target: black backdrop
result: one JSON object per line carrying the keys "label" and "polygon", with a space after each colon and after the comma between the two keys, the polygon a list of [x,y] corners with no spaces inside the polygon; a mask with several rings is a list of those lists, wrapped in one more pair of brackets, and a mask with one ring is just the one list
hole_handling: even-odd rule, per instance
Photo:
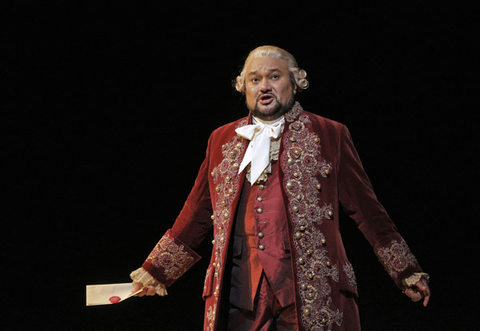
{"label": "black backdrop", "polygon": [[475,295],[478,291],[475,205],[478,199],[478,174],[475,158],[478,148],[479,73],[474,67],[479,48],[479,31],[474,19],[478,10],[473,1],[454,5],[448,2],[329,2],[312,4],[241,2],[185,2],[152,4],[115,2],[92,3],[19,1],[4,7],[5,25],[2,104],[2,121],[5,127],[4,190],[6,194],[2,233],[4,289],[2,329],[59,330],[201,330],[204,304],[200,297],[211,245],[208,239],[199,251],[204,258],[170,289],[168,298],[135,298],[114,306],[85,307],[85,285],[129,281],[129,272],[137,268],[176,217],[194,181],[203,158],[209,133],[220,125],[246,115],[243,98],[230,86],[248,52],[258,45],[273,44],[289,50],[307,72],[312,86],[298,97],[305,109],[347,124],[375,190],[426,271],[431,274],[432,301],[427,309],[413,303],[398,291],[351,220],[342,218],[342,229],[347,251],[357,273],[363,330],[470,330],[474,324]]}

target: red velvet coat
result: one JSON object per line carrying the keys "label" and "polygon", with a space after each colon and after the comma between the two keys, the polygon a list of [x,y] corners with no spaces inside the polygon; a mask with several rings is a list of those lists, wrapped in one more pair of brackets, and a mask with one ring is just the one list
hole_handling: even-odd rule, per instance
{"label": "red velvet coat", "polygon": [[[421,271],[420,267],[383,207],[378,201],[356,151],[347,128],[339,123],[305,111],[296,103],[293,109],[285,115],[285,124],[279,158],[279,175],[286,210],[295,286],[295,300],[299,330],[360,330],[356,301],[357,291],[354,272],[347,258],[339,229],[338,211],[341,205],[362,231],[387,271],[399,287],[404,278]],[[206,276],[203,295],[206,301],[204,330],[218,330],[219,303],[224,291],[222,287],[228,249],[232,233],[232,225],[246,173],[238,174],[238,169],[249,141],[236,135],[235,128],[252,123],[250,116],[221,127],[214,131],[209,139],[206,156],[192,190],[181,212],[173,226],[161,239],[142,266],[157,279],[168,287],[201,258],[194,251],[204,239],[210,228],[214,227],[214,242],[211,260]]]}

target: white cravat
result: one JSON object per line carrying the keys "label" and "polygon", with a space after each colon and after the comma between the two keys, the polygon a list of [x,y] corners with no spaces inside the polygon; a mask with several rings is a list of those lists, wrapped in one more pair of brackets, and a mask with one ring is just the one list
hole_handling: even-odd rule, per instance
{"label": "white cravat", "polygon": [[285,120],[284,117],[270,124],[264,123],[254,117],[253,118],[254,124],[244,126],[236,129],[237,134],[251,141],[250,142],[245,153],[243,160],[239,168],[239,174],[251,163],[251,183],[253,185],[270,162],[270,144],[271,138],[276,139],[279,137],[282,131],[282,126]]}

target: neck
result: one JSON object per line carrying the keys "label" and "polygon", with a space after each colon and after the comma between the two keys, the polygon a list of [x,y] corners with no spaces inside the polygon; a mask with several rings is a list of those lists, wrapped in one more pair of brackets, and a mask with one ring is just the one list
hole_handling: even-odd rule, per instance
{"label": "neck", "polygon": [[285,117],[283,115],[273,120],[266,120],[258,118],[259,117],[252,116],[252,121],[254,124],[258,122],[268,125],[272,125],[280,121]]}

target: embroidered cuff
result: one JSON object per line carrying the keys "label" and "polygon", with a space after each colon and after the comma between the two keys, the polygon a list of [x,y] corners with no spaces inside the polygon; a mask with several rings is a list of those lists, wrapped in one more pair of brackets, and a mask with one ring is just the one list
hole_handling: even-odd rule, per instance
{"label": "embroidered cuff", "polygon": [[155,288],[156,292],[159,296],[163,296],[168,295],[167,291],[166,290],[165,285],[159,282],[147,271],[141,267],[131,273],[130,276],[133,281],[136,282],[143,284],[144,287],[152,286]]}
{"label": "embroidered cuff", "polygon": [[149,255],[147,259],[143,264],[142,267],[152,275],[156,279],[162,283],[167,287],[169,287],[201,258],[200,256],[178,239],[173,236],[170,230],[168,230]]}
{"label": "embroidered cuff", "polygon": [[427,273],[421,272],[417,272],[419,273],[415,273],[409,277],[405,278],[402,282],[403,285],[407,287],[411,287],[422,279],[422,278],[427,280],[427,282],[430,278],[430,277]]}
{"label": "embroidered cuff", "polygon": [[390,241],[375,249],[376,254],[388,273],[392,278],[398,287],[402,289],[402,280],[408,275],[412,275],[413,273],[422,271],[417,260],[410,250],[403,238],[399,236],[394,236],[389,239]]}

